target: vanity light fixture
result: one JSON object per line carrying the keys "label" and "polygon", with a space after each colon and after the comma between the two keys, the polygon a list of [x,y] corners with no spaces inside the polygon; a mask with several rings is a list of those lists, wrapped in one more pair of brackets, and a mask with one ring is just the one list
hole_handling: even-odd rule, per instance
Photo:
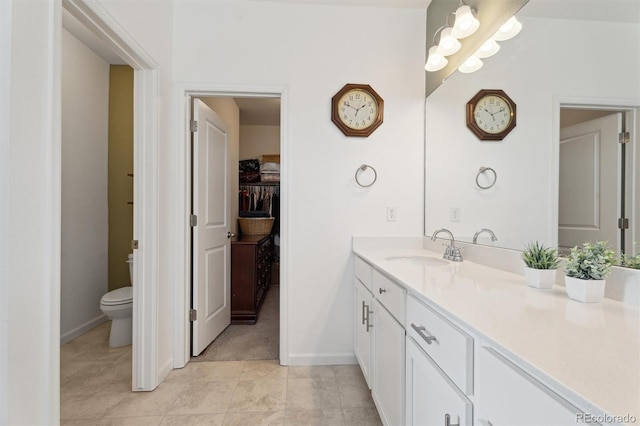
{"label": "vanity light fixture", "polygon": [[[434,45],[429,49],[427,62],[425,66],[425,70],[432,72],[437,71],[445,67],[449,63],[445,56],[449,56],[457,52],[461,48],[461,43],[456,38],[451,35],[452,28],[448,26],[448,21],[447,25],[440,27],[434,34],[433,39]],[[439,33],[439,43],[435,43],[436,37]]]}
{"label": "vanity light fixture", "polygon": [[466,5],[461,0],[461,6],[456,11],[454,25],[452,31],[452,35],[458,39],[465,38],[471,35],[479,28],[480,22],[475,16],[475,12],[470,6]]}
{"label": "vanity light fixture", "polygon": [[[458,9],[448,15],[444,26],[440,27],[433,35],[433,47],[429,48],[427,62],[424,70],[431,72],[439,71],[447,66],[449,62],[446,57],[456,53],[461,47],[460,39],[470,36],[478,29],[480,24],[475,15],[475,11],[461,0]],[[482,44],[458,69],[461,73],[471,73],[480,69],[483,65],[482,59],[495,55],[500,49],[499,41],[509,40],[521,31],[522,25],[513,15],[494,35]],[[452,28],[449,23],[449,18],[452,14],[456,17]],[[439,43],[434,42],[439,34]]]}
{"label": "vanity light fixture", "polygon": [[471,73],[476,71],[480,69],[483,65],[483,61],[473,54],[457,69],[463,73]]}
{"label": "vanity light fixture", "polygon": [[522,24],[513,16],[504,24],[500,28],[491,38],[497,41],[503,41],[508,40],[514,37],[520,32],[522,28]]}

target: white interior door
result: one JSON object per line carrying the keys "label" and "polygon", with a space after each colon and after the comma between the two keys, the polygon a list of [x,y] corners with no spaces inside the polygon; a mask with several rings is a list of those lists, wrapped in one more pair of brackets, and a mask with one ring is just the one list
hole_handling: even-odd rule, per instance
{"label": "white interior door", "polygon": [[621,197],[620,180],[618,135],[622,125],[622,113],[616,113],[611,115],[561,129],[560,134],[559,225],[558,243],[561,249],[567,249],[587,241],[593,242],[601,240],[609,242],[609,247],[619,248],[619,232],[617,222]]}
{"label": "white interior door", "polygon": [[192,355],[197,356],[230,324],[231,309],[230,272],[230,248],[229,231],[230,201],[228,171],[227,167],[229,151],[228,140],[228,126],[220,117],[199,99],[193,99],[193,118],[197,123],[197,130],[193,132],[193,155],[192,159],[193,177],[193,214],[197,216],[197,223],[193,228],[192,238],[193,244],[192,256],[193,268],[193,307],[196,311],[196,318],[192,323]]}

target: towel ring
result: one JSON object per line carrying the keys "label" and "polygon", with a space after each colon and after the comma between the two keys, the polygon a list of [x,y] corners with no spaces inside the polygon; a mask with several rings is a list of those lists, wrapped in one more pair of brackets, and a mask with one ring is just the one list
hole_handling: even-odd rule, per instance
{"label": "towel ring", "polygon": [[[376,182],[377,178],[377,173],[375,169],[371,166],[366,164],[363,164],[356,170],[355,175],[355,179],[358,185],[362,187],[369,187],[373,185]],[[359,179],[359,173],[364,171],[368,168],[370,169],[374,172],[374,177],[372,181],[368,184],[362,184]]]}
{"label": "towel ring", "polygon": [[[479,188],[484,189],[488,189],[494,186],[497,180],[497,174],[495,170],[493,168],[489,167],[480,167],[479,171],[476,177],[476,183]],[[486,171],[493,173],[493,180],[489,185],[485,186],[484,186],[479,183],[479,179],[480,175],[486,172],[488,172]]]}

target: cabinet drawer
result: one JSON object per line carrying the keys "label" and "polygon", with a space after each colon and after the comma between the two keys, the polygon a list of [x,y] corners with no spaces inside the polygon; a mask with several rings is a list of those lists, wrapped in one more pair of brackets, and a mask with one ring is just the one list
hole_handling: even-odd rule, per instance
{"label": "cabinet drawer", "polygon": [[374,296],[395,318],[399,322],[404,326],[405,320],[405,311],[406,291],[400,286],[379,272],[374,270],[373,273]]}
{"label": "cabinet drawer", "polygon": [[473,394],[473,338],[412,296],[407,298],[407,332],[420,346],[439,366],[461,390],[467,394]]}
{"label": "cabinet drawer", "polygon": [[372,286],[372,267],[367,263],[359,257],[355,257],[355,274],[356,278],[366,286],[370,290],[368,291],[373,291]]}

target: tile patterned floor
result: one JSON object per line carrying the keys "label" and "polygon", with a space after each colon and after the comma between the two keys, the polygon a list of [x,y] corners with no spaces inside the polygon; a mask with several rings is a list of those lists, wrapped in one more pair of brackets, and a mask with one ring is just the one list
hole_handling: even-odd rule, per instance
{"label": "tile patterned floor", "polygon": [[120,348],[108,348],[109,322],[61,347],[61,424],[89,426],[126,425],[144,426],[149,425],[234,425],[241,426],[264,425],[288,425],[365,426],[382,425],[359,367],[354,365],[336,366],[281,366],[275,361],[242,361],[192,362],[182,369],[173,370],[162,384],[153,392],[131,392],[131,346]]}

